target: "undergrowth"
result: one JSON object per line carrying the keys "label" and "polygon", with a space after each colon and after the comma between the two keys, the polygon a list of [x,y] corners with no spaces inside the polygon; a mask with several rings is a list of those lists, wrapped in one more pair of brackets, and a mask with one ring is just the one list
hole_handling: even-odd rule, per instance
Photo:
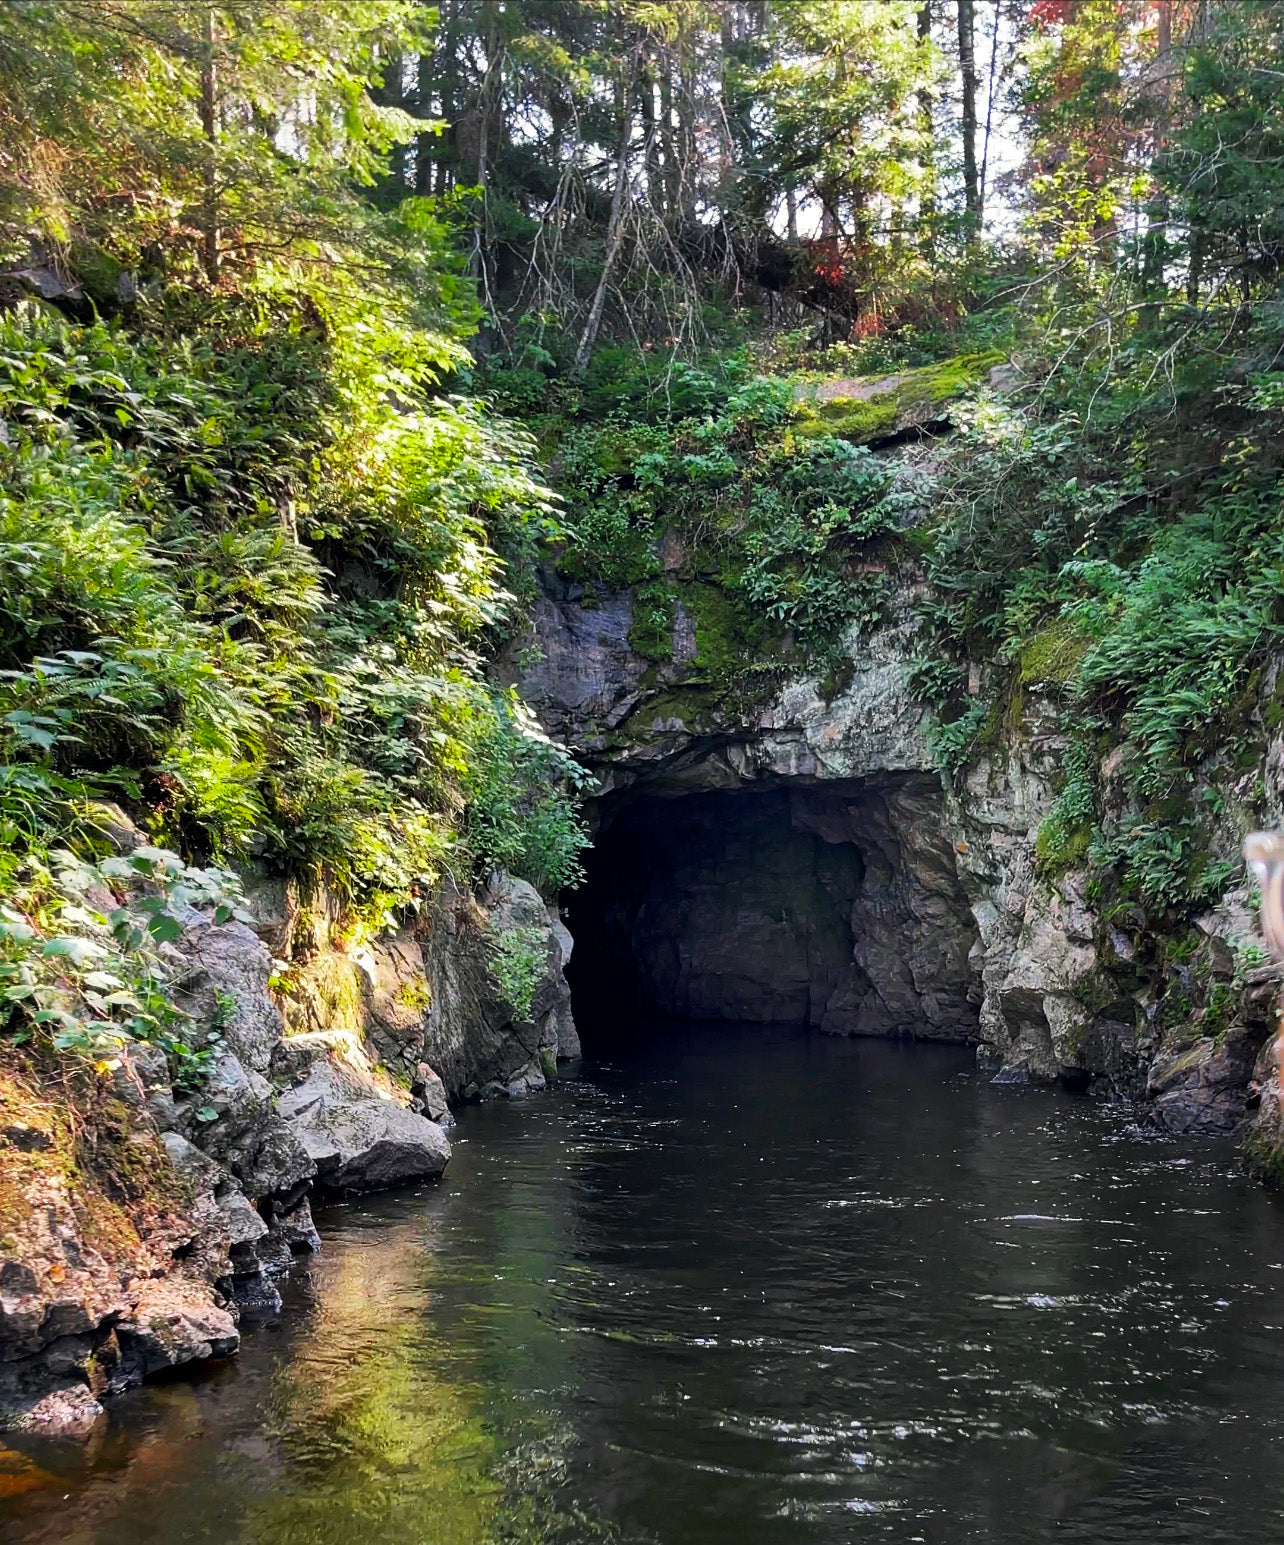
{"label": "undergrowth", "polygon": [[195,313],[182,296],[163,296],[124,325],[74,324],[31,302],[0,318],[0,901],[4,905],[3,1011],[10,1029],[55,1033],[60,1045],[132,1036],[164,1042],[183,1069],[192,1064],[159,977],[121,932],[117,909],[82,904],[84,889],[119,883],[93,813],[105,800],[123,806],[178,867],[150,879],[185,886],[253,856],[308,891],[325,884],[346,910],[349,930],[374,930],[413,907],[444,872],[465,880],[499,863],[550,891],[573,880],[584,835],[573,802],[578,769],[485,681],[483,656],[502,635],[512,599],[505,578],[528,584],[533,551],[557,529],[554,498],[534,471],[529,438],[471,401],[441,396],[435,383],[462,358],[455,343],[409,324],[390,294],[370,296],[335,283],[323,294],[296,285],[210,299]]}
{"label": "undergrowth", "polygon": [[[1157,320],[1115,319],[1129,335],[1128,347],[1097,356],[1087,326],[1080,347],[1038,357],[1049,336],[1032,329],[1030,386],[1015,398],[985,397],[962,414],[964,430],[946,454],[920,543],[934,588],[924,610],[931,644],[917,687],[935,713],[934,743],[944,772],[959,777],[977,752],[996,744],[995,726],[1017,733],[1027,692],[1053,697],[1065,742],[1059,795],[1037,838],[1036,863],[1046,878],[1086,866],[1102,906],[1130,906],[1159,926],[1216,902],[1240,867],[1216,836],[1225,785],[1260,763],[1274,701],[1267,684],[1284,625],[1284,531],[1279,470],[1284,449],[1284,394],[1275,375],[1281,342],[1279,319],[1266,309],[1250,328],[1227,310],[1196,318],[1175,308]],[[981,662],[986,689],[968,695],[965,665]]]}
{"label": "undergrowth", "polygon": [[629,640],[634,652],[656,665],[671,659],[678,607],[694,621],[696,649],[691,676],[725,689],[744,683],[747,669],[766,663],[825,668],[834,661],[847,629],[872,625],[885,613],[885,570],[906,520],[890,469],[866,448],[828,432],[815,407],[797,398],[793,380],[754,375],[744,352],[696,363],[658,363],[634,352],[608,348],[601,351],[582,386],[542,377],[510,359],[490,362],[482,383],[501,405],[527,412],[564,502],[559,573],[589,595],[631,589],[634,615]]}

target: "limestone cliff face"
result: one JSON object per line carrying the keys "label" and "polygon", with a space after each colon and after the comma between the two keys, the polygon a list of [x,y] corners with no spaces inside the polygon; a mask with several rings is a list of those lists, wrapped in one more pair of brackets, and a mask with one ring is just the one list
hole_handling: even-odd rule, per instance
{"label": "limestone cliff face", "polygon": [[[1035,838],[1056,797],[1062,751],[1055,691],[1028,690],[1019,715],[954,786],[941,779],[928,746],[926,713],[909,685],[916,638],[914,582],[901,580],[886,627],[845,640],[846,661],[824,681],[801,672],[785,679],[754,706],[736,707],[702,689],[679,606],[671,656],[657,666],[629,652],[630,594],[587,596],[550,574],[534,617],[540,659],[521,676],[522,689],[545,721],[599,776],[600,848],[610,847],[613,830],[653,823],[666,800],[677,840],[667,883],[656,877],[642,902],[618,901],[614,943],[591,925],[580,947],[630,949],[648,961],[660,934],[687,929],[686,960],[658,964],[642,987],[661,1008],[710,1012],[717,971],[728,990],[727,1017],[769,1017],[804,1000],[788,971],[806,971],[803,935],[770,937],[760,924],[771,903],[753,898],[750,869],[693,836],[680,812],[682,795],[773,793],[786,804],[777,826],[859,854],[842,895],[829,886],[846,936],[827,947],[802,1018],[836,1033],[938,1035],[977,1041],[980,1056],[1003,1080],[1102,1080],[1144,1099],[1153,1121],[1174,1130],[1243,1131],[1264,1088],[1256,1149],[1275,1153],[1268,1124],[1284,1129],[1268,1042],[1273,1026],[1274,968],[1244,971],[1258,937],[1242,886],[1196,923],[1196,939],[1177,975],[1157,968],[1158,942],[1124,918],[1097,910],[1085,872],[1039,877]],[[1224,788],[1226,810],[1216,840],[1232,859],[1250,816]],[[718,879],[737,895],[720,917],[705,897]],[[730,937],[748,927],[755,942],[731,964]],[[815,909],[806,947],[816,946],[821,909]]]}

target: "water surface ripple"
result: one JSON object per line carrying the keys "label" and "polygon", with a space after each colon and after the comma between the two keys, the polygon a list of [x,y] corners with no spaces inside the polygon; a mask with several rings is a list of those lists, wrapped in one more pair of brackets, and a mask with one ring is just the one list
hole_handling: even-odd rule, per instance
{"label": "water surface ripple", "polygon": [[644,1540],[666,1545],[842,1545],[854,1541],[1276,1545],[1284,1527],[1284,1211],[1236,1172],[1230,1147],[1153,1141],[1135,1131],[1126,1112],[1078,1097],[991,1087],[956,1049],[831,1040],[737,1026],[666,1033],[536,1100],[465,1111],[449,1178],[442,1186],[332,1207],[319,1216],[326,1251],[291,1282],[287,1315],[247,1338],[242,1358],[218,1370],[126,1396],[91,1450],[15,1447],[0,1463],[0,1538],[24,1545],[481,1545],[485,1542]]}

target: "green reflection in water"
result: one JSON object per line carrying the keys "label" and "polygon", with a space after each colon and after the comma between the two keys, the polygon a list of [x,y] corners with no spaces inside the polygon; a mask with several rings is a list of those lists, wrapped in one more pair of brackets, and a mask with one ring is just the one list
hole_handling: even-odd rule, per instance
{"label": "green reflection in water", "polygon": [[[278,1484],[249,1503],[240,1534],[241,1545],[577,1545],[619,1540],[619,1531],[576,1504],[565,1509],[556,1495],[573,1435],[556,1413],[513,1397],[512,1363],[540,1368],[534,1386],[547,1389],[566,1382],[565,1338],[545,1326],[532,1333],[530,1300],[558,1257],[561,1207],[549,1206],[541,1185],[507,1185],[479,1211],[489,1243],[487,1270],[445,1263],[424,1235],[434,1234],[465,1201],[457,1193],[440,1196],[434,1219],[377,1229],[377,1249],[365,1249],[350,1236],[318,1261],[318,1299],[301,1347],[274,1367],[263,1436],[279,1464]],[[495,1361],[509,1375],[491,1388]]]}

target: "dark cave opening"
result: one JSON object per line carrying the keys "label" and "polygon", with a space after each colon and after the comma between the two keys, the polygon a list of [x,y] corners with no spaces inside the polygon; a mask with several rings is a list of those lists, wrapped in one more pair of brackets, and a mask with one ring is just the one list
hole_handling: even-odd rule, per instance
{"label": "dark cave opening", "polygon": [[833,1034],[975,1040],[977,1017],[969,960],[976,932],[943,829],[940,788],[929,778],[908,776],[874,786],[741,788],[674,795],[629,791],[604,802],[597,839],[586,861],[586,881],[567,903],[566,916],[576,946],[568,973],[585,1051],[601,1050],[622,1027],[657,1018],[803,1026]]}

